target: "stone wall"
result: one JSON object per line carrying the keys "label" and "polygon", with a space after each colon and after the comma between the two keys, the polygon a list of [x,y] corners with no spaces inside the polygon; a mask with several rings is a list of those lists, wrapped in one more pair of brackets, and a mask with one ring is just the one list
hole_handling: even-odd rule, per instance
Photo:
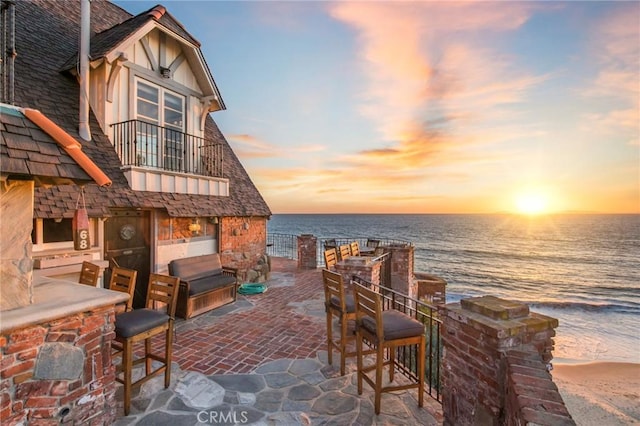
{"label": "stone wall", "polygon": [[112,364],[111,343],[114,337],[114,304],[58,319],[3,332],[0,338],[0,347],[2,354],[0,396],[0,423],[4,425],[31,424],[56,424],[101,425],[113,423],[116,417],[115,386],[115,368]]}
{"label": "stone wall", "polygon": [[[247,281],[248,275],[253,275],[250,271],[265,271],[265,265],[270,264],[264,261],[266,253],[266,217],[223,217],[220,221],[219,239],[221,260],[223,265],[238,268],[241,282]],[[254,278],[255,282],[266,279],[266,274],[261,277]]]}
{"label": "stone wall", "polygon": [[32,303],[32,245],[31,241],[34,183],[33,181],[11,181],[0,183],[0,216],[2,223],[2,241],[0,245],[0,289],[2,296],[0,300],[0,311],[23,307]]}
{"label": "stone wall", "polygon": [[[558,395],[552,395],[546,391],[555,386],[546,368],[552,357],[554,329],[559,325],[556,319],[530,312],[528,306],[490,296],[464,299],[458,304],[447,304],[442,310],[444,315],[442,336],[443,346],[442,375],[441,374],[444,425],[471,425],[534,424],[533,420],[520,421],[524,419],[536,419],[543,422],[536,424],[573,424],[571,418]],[[541,416],[550,409],[567,423],[544,422],[550,417]]]}

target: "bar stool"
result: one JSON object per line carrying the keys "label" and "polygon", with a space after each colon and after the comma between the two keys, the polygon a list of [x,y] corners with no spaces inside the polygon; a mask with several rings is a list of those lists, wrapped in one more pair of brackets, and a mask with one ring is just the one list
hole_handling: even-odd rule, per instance
{"label": "bar stool", "polygon": [[[149,277],[149,284],[147,289],[146,308],[133,310],[116,315],[115,322],[115,346],[122,351],[122,361],[116,375],[116,380],[124,385],[124,412],[125,416],[129,414],[132,388],[141,384],[158,374],[165,372],[164,388],[170,386],[173,334],[173,326],[180,279],[176,277],[151,273]],[[165,346],[164,355],[155,354],[151,352],[151,337],[165,332]],[[135,382],[132,382],[132,374],[133,366],[145,362],[145,376]],[[133,355],[133,348],[136,343],[144,340],[145,345],[144,356],[134,360]],[[152,360],[160,361],[163,365],[152,371]],[[120,372],[124,374],[120,379]],[[159,306],[162,310],[156,310]]]}
{"label": "bar stool", "polygon": [[125,311],[130,311],[132,308],[134,293],[137,276],[137,272],[138,271],[119,267],[113,267],[108,289],[126,293],[130,296],[126,304]]}
{"label": "bar stool", "polygon": [[338,250],[340,257],[340,261],[342,261],[350,257],[351,255],[351,251],[350,246],[349,244],[339,245],[339,250]]}
{"label": "bar stool", "polygon": [[[422,323],[399,311],[393,309],[382,311],[382,295],[354,282],[353,287],[355,300],[356,320],[356,338],[358,394],[362,395],[362,381],[366,381],[375,391],[375,401],[374,406],[376,415],[380,413],[381,393],[413,388],[418,388],[418,406],[423,407],[424,374],[425,366],[425,328]],[[384,365],[389,365],[389,381],[393,382],[396,363],[395,354],[398,347],[417,345],[416,357],[417,367],[417,380],[409,384],[382,386],[382,378]],[[375,364],[364,367],[363,356],[375,353]],[[363,343],[364,339],[375,347],[371,350],[363,351]],[[371,379],[366,373],[375,370],[375,380]],[[384,353],[388,348],[389,360],[384,361]]]}
{"label": "bar stool", "polygon": [[[342,275],[323,268],[323,278],[325,297],[325,304],[327,328],[327,340],[328,362],[331,366],[332,362],[333,350],[335,349],[340,352],[341,359],[340,368],[341,375],[345,375],[345,358],[357,355],[355,351],[347,352],[346,346],[349,341],[353,341],[355,337],[352,333],[349,337],[347,333],[348,320],[355,320],[355,309],[354,300],[351,295],[346,295]],[[333,321],[334,317],[338,318],[340,325],[340,340],[334,340],[333,335]]]}
{"label": "bar stool", "polygon": [[360,252],[359,243],[356,241],[354,241],[349,244],[350,248],[350,255],[353,256],[360,256]]}
{"label": "bar stool", "polygon": [[100,266],[83,260],[81,267],[80,276],[78,281],[79,283],[95,287],[96,288],[100,273]]}
{"label": "bar stool", "polygon": [[324,251],[324,255],[325,265],[326,269],[332,269],[333,267],[337,262],[337,253],[335,248],[331,248]]}

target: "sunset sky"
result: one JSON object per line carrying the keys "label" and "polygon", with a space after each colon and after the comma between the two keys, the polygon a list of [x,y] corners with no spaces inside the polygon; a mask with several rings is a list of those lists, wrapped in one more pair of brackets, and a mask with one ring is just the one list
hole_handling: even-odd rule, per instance
{"label": "sunset sky", "polygon": [[463,213],[580,211],[610,213],[640,213],[640,2],[355,2],[274,2],[162,1],[145,2],[117,1],[130,13],[137,14],[161,2],[199,42],[228,109],[212,115],[274,213]]}

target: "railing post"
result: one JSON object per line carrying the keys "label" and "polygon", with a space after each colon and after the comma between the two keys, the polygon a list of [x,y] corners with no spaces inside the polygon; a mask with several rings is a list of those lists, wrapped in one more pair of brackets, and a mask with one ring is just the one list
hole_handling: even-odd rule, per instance
{"label": "railing post", "polygon": [[414,246],[407,244],[391,244],[385,247],[385,251],[390,253],[391,282],[387,285],[395,290],[408,295],[415,299],[416,292],[413,278],[414,272]]}
{"label": "railing post", "polygon": [[[442,395],[444,420],[444,425],[475,424],[532,424],[527,421],[522,423],[507,421],[511,415],[505,411],[507,378],[506,357],[508,352],[515,349],[535,357],[542,370],[536,372],[536,381],[551,381],[551,376],[544,369],[544,363],[548,363],[552,356],[554,330],[558,325],[557,319],[530,312],[527,305],[490,296],[461,299],[459,304],[447,304],[442,309],[444,314],[443,327]],[[546,421],[529,421],[539,424],[555,424],[547,420],[564,413],[567,409],[554,411],[560,404],[546,404]],[[569,422],[559,422],[558,424],[572,424]]]}
{"label": "railing post", "polygon": [[316,255],[317,245],[317,238],[311,234],[303,234],[297,237],[298,259],[298,269],[316,269],[317,265]]}

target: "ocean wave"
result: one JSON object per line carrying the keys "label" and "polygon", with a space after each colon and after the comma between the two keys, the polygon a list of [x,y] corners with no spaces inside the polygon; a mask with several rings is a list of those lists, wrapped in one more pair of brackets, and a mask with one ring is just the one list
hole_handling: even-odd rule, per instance
{"label": "ocean wave", "polygon": [[545,308],[567,310],[576,310],[588,312],[615,313],[635,314],[640,316],[640,305],[635,306],[616,304],[597,304],[581,302],[546,301],[542,302],[522,302],[527,304],[532,308],[536,309]]}
{"label": "ocean wave", "polygon": [[552,264],[552,263],[580,265],[586,264],[591,265],[604,264],[608,264],[608,260],[587,255],[571,256],[554,253],[542,253],[531,251],[527,252],[506,250],[502,251],[496,250],[487,250],[463,248],[458,247],[449,249],[433,248],[426,250],[426,253],[419,253],[421,249],[416,250],[416,257],[432,258],[440,254],[442,258],[450,258],[455,256],[459,256],[467,260],[474,259],[481,259],[485,262],[486,258],[495,263],[502,263],[509,260],[522,261],[536,261],[543,263]]}

